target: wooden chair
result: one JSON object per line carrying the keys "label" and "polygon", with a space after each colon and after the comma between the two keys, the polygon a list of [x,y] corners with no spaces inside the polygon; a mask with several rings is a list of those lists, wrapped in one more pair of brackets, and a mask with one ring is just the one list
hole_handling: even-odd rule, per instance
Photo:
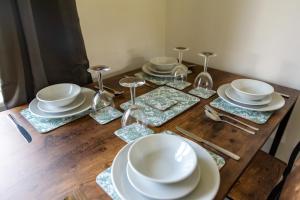
{"label": "wooden chair", "polygon": [[274,200],[279,199],[280,193],[285,181],[293,166],[295,160],[300,150],[300,141],[293,150],[289,160],[288,165],[276,158],[262,151],[258,151],[253,160],[249,165],[243,174],[232,188],[228,194],[228,198],[235,200],[256,200],[265,200],[263,199]]}

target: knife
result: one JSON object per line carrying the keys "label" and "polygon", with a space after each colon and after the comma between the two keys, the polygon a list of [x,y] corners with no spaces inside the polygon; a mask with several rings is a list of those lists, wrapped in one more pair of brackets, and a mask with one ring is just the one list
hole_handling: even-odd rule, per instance
{"label": "knife", "polygon": [[21,133],[28,143],[30,143],[32,140],[32,138],[26,129],[18,123],[16,119],[10,114],[8,114],[8,116],[11,120],[16,126],[20,133]]}
{"label": "knife", "polygon": [[208,141],[192,133],[181,128],[177,126],[176,129],[183,134],[190,137],[190,138],[194,139],[199,142],[203,143],[215,149],[216,150],[217,150],[225,155],[226,155],[235,160],[239,160],[240,158],[241,157],[223,148]]}

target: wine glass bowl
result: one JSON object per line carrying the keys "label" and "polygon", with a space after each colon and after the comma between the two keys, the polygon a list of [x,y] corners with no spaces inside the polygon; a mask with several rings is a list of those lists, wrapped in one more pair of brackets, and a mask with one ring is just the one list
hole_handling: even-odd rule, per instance
{"label": "wine glass bowl", "polygon": [[216,54],[212,52],[202,52],[198,54],[199,56],[204,57],[204,61],[203,68],[204,66],[203,72],[199,73],[195,79],[193,84],[194,88],[202,87],[200,88],[202,88],[211,90],[213,87],[213,80],[211,76],[207,71],[209,58],[217,56],[216,55]]}
{"label": "wine glass bowl", "polygon": [[114,107],[114,104],[112,95],[111,95],[103,89],[103,85],[102,74],[103,71],[109,71],[111,68],[105,65],[99,65],[91,67],[87,70],[87,71],[91,73],[91,74],[95,73],[97,74],[97,78],[99,90],[96,92],[92,100],[91,107],[92,107],[92,111],[95,113],[108,106],[110,106]]}
{"label": "wine glass bowl", "polygon": [[119,82],[119,83],[121,86],[130,88],[131,99],[131,103],[128,109],[125,111],[121,120],[122,127],[124,127],[133,124],[139,124],[147,127],[146,118],[143,108],[144,109],[141,105],[136,104],[135,100],[136,94],[136,88],[141,86],[145,84],[145,80],[141,79],[137,77],[125,77],[127,78],[122,78]]}
{"label": "wine glass bowl", "polygon": [[174,68],[172,71],[172,75],[174,79],[175,84],[177,82],[183,82],[187,80],[187,78],[188,70],[186,66],[182,64],[180,64],[175,67]]}

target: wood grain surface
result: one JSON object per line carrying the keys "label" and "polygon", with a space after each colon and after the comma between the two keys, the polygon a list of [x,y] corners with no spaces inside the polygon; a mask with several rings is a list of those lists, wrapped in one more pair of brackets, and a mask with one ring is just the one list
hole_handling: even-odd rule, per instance
{"label": "wood grain surface", "polygon": [[[23,105],[0,113],[0,199],[62,199],[76,189],[80,189],[88,199],[109,199],[106,193],[96,184],[95,179],[98,174],[111,165],[116,153],[126,144],[121,140],[112,133],[121,127],[120,118],[105,125],[101,125],[88,116],[84,117],[50,132],[46,134],[40,134],[18,113],[28,105]],[[275,112],[266,124],[258,125],[242,119],[241,120],[260,128],[256,135],[251,135],[226,124],[211,121],[204,116],[203,107],[217,96],[212,97],[207,100],[203,100],[185,112],[171,120],[162,126],[152,129],[157,132],[165,130],[170,130],[178,133],[174,127],[179,126],[239,155],[242,160],[236,161],[216,152],[225,158],[227,164],[220,170],[221,182],[216,199],[223,199],[254,157],[257,152],[267,140],[296,101],[298,96],[298,91],[290,88],[273,85],[277,91],[291,95],[283,108]],[[120,86],[117,82],[126,74],[122,74],[105,80],[103,84],[116,89],[126,91],[124,95],[114,99],[118,109],[120,104],[129,100],[129,90]],[[213,77],[215,89],[222,84],[227,83],[242,76],[210,68],[209,71]],[[32,143],[28,144],[7,117],[8,112],[13,114],[17,119],[31,134],[33,139]],[[193,68],[193,74],[189,75],[188,80],[192,82],[197,74],[203,69],[199,65]],[[153,88],[143,86],[137,89],[137,96],[149,92]],[[139,70],[125,73],[130,76]],[[183,91],[190,91],[191,86]]]}

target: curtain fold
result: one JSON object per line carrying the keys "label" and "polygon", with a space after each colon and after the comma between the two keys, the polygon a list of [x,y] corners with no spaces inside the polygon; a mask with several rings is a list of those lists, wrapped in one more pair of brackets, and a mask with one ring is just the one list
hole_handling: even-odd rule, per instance
{"label": "curtain fold", "polygon": [[75,0],[1,0],[0,6],[0,77],[4,103],[7,108],[14,107],[28,102],[32,100],[38,90],[50,84],[69,82],[84,85],[91,82],[91,75],[86,71],[89,66],[81,30]]}

